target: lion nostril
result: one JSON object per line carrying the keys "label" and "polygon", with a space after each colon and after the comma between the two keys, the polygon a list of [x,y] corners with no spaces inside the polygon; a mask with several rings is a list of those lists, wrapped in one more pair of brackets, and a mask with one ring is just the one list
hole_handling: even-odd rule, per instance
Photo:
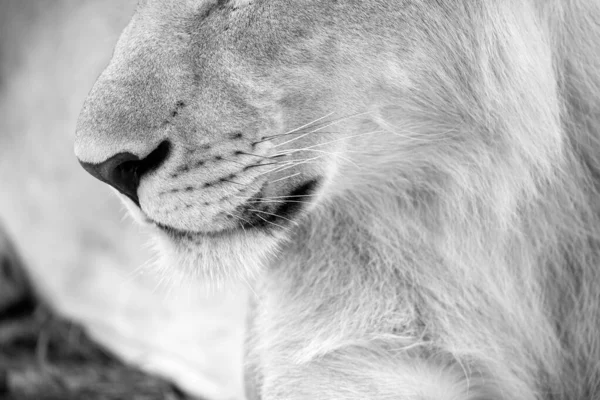
{"label": "lion nostril", "polygon": [[142,159],[132,153],[126,152],[120,153],[101,163],[96,164],[92,163],[80,162],[83,168],[94,177],[112,186],[120,192],[127,196],[139,206],[139,199],[137,193],[141,178],[146,174],[156,169],[165,161],[169,154],[170,146],[169,141],[163,141],[159,146],[146,157]]}

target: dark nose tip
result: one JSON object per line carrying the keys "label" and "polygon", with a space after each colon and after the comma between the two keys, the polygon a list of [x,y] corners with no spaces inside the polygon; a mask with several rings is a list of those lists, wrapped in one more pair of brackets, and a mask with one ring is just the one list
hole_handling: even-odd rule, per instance
{"label": "dark nose tip", "polygon": [[170,146],[169,141],[163,141],[159,146],[146,157],[142,159],[135,155],[127,152],[119,153],[115,155],[103,162],[96,164],[92,163],[80,162],[83,168],[94,177],[116,188],[118,191],[127,196],[139,206],[139,200],[137,192],[141,178],[146,174],[156,169],[165,161],[169,154]]}

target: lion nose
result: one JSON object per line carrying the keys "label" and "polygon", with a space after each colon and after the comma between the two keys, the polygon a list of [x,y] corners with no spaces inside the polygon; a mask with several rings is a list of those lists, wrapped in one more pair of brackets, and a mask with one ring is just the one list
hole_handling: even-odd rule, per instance
{"label": "lion nose", "polygon": [[83,168],[94,177],[110,185],[129,198],[139,206],[139,200],[137,192],[141,180],[143,176],[156,169],[166,160],[169,154],[170,145],[168,141],[163,141],[159,146],[143,159],[131,153],[125,152],[114,155],[105,161],[100,163],[90,163],[79,161]]}

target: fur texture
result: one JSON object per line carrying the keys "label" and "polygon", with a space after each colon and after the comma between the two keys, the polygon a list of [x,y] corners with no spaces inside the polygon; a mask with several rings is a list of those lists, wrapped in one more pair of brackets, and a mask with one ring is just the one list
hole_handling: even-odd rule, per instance
{"label": "fur texture", "polygon": [[[600,397],[600,207],[599,194],[600,64],[600,7],[596,1],[373,1],[367,2],[277,1],[192,1],[176,4],[145,0],[121,39],[113,60],[93,89],[81,115],[75,151],[83,162],[100,162],[123,150],[145,157],[162,141],[170,141],[173,151],[158,169],[142,179],[138,192],[141,207],[132,211],[162,228],[163,246],[194,270],[216,277],[262,273],[255,284],[258,297],[249,358],[255,394],[265,399],[594,399]],[[295,187],[313,178],[321,182],[315,194],[300,198],[307,206],[290,221],[265,219]]]}

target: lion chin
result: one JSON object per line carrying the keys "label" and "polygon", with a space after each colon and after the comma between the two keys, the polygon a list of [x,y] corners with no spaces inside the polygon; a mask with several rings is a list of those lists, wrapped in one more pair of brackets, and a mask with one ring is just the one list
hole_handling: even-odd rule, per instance
{"label": "lion chin", "polygon": [[257,296],[248,341],[248,396],[270,400],[317,399],[600,399],[600,179],[600,27],[600,7],[596,1],[397,2],[393,1],[204,1],[170,2],[147,0],[141,3],[118,43],[112,60],[92,89],[79,117],[75,150],[81,164],[90,174],[114,187],[129,203],[130,209],[157,232],[159,251],[170,265],[185,265],[183,276],[196,275],[222,285],[231,278],[248,280]]}
{"label": "lion chin", "polygon": [[173,275],[179,275],[180,279],[196,279],[216,289],[222,288],[238,280],[252,282],[258,273],[263,270],[269,259],[275,255],[279,242],[277,235],[269,235],[257,232],[250,234],[243,231],[228,232],[212,235],[193,235],[188,233],[180,234],[168,231],[160,231],[155,239],[155,247],[160,257],[158,261],[159,265],[179,265],[178,270],[167,272]]}

